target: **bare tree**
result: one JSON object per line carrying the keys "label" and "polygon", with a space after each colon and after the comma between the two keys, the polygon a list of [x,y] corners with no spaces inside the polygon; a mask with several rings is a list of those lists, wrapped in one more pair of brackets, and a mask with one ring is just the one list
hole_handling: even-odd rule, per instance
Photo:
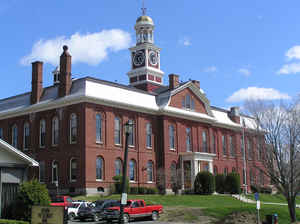
{"label": "bare tree", "polygon": [[300,108],[298,100],[287,105],[282,103],[276,104],[272,102],[256,101],[250,101],[245,103],[245,107],[257,121],[258,133],[264,133],[265,139],[264,162],[265,170],[262,170],[266,175],[270,177],[271,181],[279,192],[283,194],[287,201],[288,205],[291,222],[296,222],[296,214],[295,210],[296,204],[296,197],[300,190],[300,143]]}

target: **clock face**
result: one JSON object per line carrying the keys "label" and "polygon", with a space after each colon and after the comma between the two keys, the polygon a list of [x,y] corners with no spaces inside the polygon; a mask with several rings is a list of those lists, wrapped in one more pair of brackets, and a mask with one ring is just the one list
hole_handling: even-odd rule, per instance
{"label": "clock face", "polygon": [[156,52],[152,51],[151,52],[150,50],[149,55],[150,64],[155,66],[156,65],[158,64],[158,58]]}
{"label": "clock face", "polygon": [[137,51],[134,56],[133,58],[133,62],[135,66],[141,66],[145,61],[145,55],[143,51]]}

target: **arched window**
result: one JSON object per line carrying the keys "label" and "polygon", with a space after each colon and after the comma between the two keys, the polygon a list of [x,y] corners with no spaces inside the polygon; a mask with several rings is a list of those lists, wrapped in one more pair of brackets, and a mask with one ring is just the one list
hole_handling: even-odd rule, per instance
{"label": "arched window", "polygon": [[57,161],[53,161],[52,164],[52,183],[58,183],[58,163]]}
{"label": "arched window", "polygon": [[77,181],[78,173],[78,166],[77,159],[73,158],[70,161],[70,182],[75,182]]}
{"label": "arched window", "polygon": [[169,128],[169,145],[170,149],[173,149],[174,151],[175,147],[175,129],[173,125],[170,125]]}
{"label": "arched window", "polygon": [[114,124],[114,142],[116,145],[120,145],[121,143],[121,121],[119,117],[115,117]]}
{"label": "arched window", "polygon": [[40,147],[43,148],[45,147],[46,133],[46,123],[44,119],[40,121],[40,128],[39,143]]}
{"label": "arched window", "polygon": [[191,152],[192,150],[191,135],[191,128],[186,128],[186,150],[187,152]]}
{"label": "arched window", "polygon": [[30,131],[29,124],[27,121],[24,125],[23,136],[23,146],[24,150],[27,150],[29,147],[30,135]]}
{"label": "arched window", "polygon": [[122,174],[122,163],[121,158],[120,160],[119,158],[115,160],[115,175],[118,176]]}
{"label": "arched window", "polygon": [[128,120],[128,123],[131,124],[132,124],[132,128],[129,129],[128,144],[130,146],[134,146],[134,142],[135,140],[134,136],[135,134],[134,121],[132,120]]}
{"label": "arched window", "polygon": [[135,181],[136,179],[136,162],[134,160],[130,160],[129,165],[129,180],[131,181]]}
{"label": "arched window", "polygon": [[104,161],[102,157],[97,157],[96,162],[96,180],[103,180],[104,176]]}
{"label": "arched window", "polygon": [[96,142],[97,142],[101,143],[102,141],[102,115],[100,114],[96,114]]}
{"label": "arched window", "polygon": [[16,124],[15,123],[12,127],[12,147],[13,145],[16,149],[18,146],[18,129]]}
{"label": "arched window", "polygon": [[153,182],[153,162],[152,161],[148,161],[147,164],[147,181],[149,182]]}
{"label": "arched window", "polygon": [[235,157],[235,150],[233,136],[231,136],[229,137],[230,151],[230,156]]}
{"label": "arched window", "polygon": [[58,145],[59,141],[59,121],[57,117],[54,117],[52,120],[52,145],[54,146]]}
{"label": "arched window", "polygon": [[146,126],[146,147],[148,148],[152,148],[152,127],[151,123],[147,123]]}
{"label": "arched window", "polygon": [[72,113],[74,114],[71,114],[70,119],[70,143],[73,144],[77,142],[77,118],[76,114]]}
{"label": "arched window", "polygon": [[202,142],[203,152],[208,152],[207,136],[207,134],[204,130],[202,133]]}

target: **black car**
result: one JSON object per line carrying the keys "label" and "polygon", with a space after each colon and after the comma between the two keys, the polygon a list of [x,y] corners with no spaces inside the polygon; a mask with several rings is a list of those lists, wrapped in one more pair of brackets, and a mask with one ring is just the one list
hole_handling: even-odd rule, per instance
{"label": "black car", "polygon": [[80,219],[80,221],[84,221],[87,219],[93,219],[95,222],[106,219],[105,218],[104,211],[106,208],[112,207],[119,206],[119,201],[115,200],[99,200],[95,202],[90,206],[78,210],[77,216],[78,214],[78,219]]}

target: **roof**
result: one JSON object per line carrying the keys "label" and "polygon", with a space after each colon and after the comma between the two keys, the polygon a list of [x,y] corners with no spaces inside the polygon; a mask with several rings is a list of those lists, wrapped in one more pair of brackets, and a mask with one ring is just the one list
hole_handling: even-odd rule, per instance
{"label": "roof", "polygon": [[30,166],[39,166],[39,163],[27,155],[23,153],[19,150],[15,148],[11,145],[1,139],[0,140],[0,150],[6,152],[11,155],[22,161]]}
{"label": "roof", "polygon": [[[219,108],[210,106],[210,102],[206,97],[205,93],[191,81],[183,82],[176,88],[172,90],[167,86],[163,86],[159,88],[152,93],[137,89],[133,87],[89,77],[72,80],[72,86],[69,95],[61,98],[58,97],[58,85],[51,86],[44,89],[39,103],[30,105],[30,93],[28,93],[0,100],[0,120],[3,119],[56,108],[63,106],[84,102],[89,102],[109,106],[135,111],[153,114],[162,114],[180,117],[187,119],[211,123],[220,126],[230,128],[242,128],[242,124],[238,124],[232,121],[228,115],[230,111]],[[171,97],[185,88],[190,88],[199,98],[205,105],[208,114],[204,114],[193,111],[186,110],[169,106]],[[253,118],[247,116],[241,115],[245,122],[247,128],[255,129],[255,122]]]}

